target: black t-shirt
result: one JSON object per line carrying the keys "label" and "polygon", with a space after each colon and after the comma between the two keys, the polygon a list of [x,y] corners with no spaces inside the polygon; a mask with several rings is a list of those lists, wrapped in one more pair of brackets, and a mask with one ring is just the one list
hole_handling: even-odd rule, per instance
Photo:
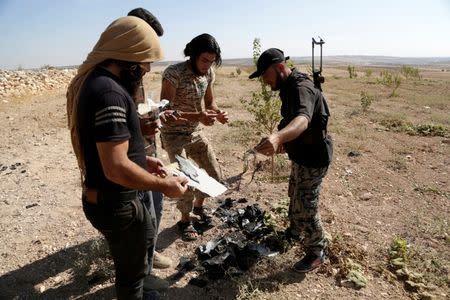
{"label": "black t-shirt", "polygon": [[332,142],[331,137],[326,134],[327,130],[328,117],[330,116],[327,103],[321,91],[317,89],[307,75],[299,72],[294,69],[290,75],[280,88],[280,97],[282,101],[281,114],[283,118],[277,128],[280,130],[285,127],[296,117],[302,115],[306,117],[309,121],[308,128],[298,137],[294,140],[286,143],[284,145],[290,159],[299,164],[308,167],[323,167],[330,164],[332,156]]}
{"label": "black t-shirt", "polygon": [[128,140],[129,146],[127,155],[129,159],[145,169],[146,163],[144,143],[137,114],[135,105],[128,92],[124,89],[120,83],[120,79],[105,69],[97,67],[87,78],[81,88],[78,109],[78,116],[80,141],[85,160],[86,170],[85,186],[91,188],[119,191],[128,189],[112,182],[107,179],[104,174],[96,147],[96,142],[115,142]]}

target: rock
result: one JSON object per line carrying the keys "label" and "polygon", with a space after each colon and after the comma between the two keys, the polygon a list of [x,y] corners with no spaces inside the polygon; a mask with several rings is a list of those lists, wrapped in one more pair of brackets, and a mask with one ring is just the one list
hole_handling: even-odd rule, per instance
{"label": "rock", "polygon": [[361,155],[361,153],[357,151],[351,151],[346,155],[349,157],[357,157]]}
{"label": "rock", "polygon": [[[5,97],[21,97],[30,94],[36,94],[36,91],[41,91],[56,88],[65,88],[76,73],[76,69],[66,69],[62,70],[54,69],[41,69],[34,71],[6,71],[0,70],[0,98]],[[6,103],[6,99],[2,101]]]}
{"label": "rock", "polygon": [[431,300],[436,298],[435,296],[429,293],[424,291],[425,292],[420,292],[419,295],[418,293],[419,299],[424,300]]}
{"label": "rock", "polygon": [[360,196],[360,199],[366,201],[371,199],[373,195],[369,192],[368,192],[364,193],[364,194]]}
{"label": "rock", "polygon": [[33,203],[25,206],[26,209],[31,208],[36,206],[40,206],[39,205],[38,203]]}
{"label": "rock", "polygon": [[408,280],[406,281],[405,282],[407,290],[415,292],[417,292],[424,289],[426,287],[425,284],[418,282],[420,283],[413,282],[415,281]]}
{"label": "rock", "polygon": [[406,268],[400,268],[395,271],[396,274],[399,279],[403,279],[403,280],[408,278],[407,271],[406,273]]}

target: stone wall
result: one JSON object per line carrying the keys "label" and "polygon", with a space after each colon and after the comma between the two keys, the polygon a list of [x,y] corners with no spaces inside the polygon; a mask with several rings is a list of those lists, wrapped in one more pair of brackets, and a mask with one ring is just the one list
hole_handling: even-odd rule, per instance
{"label": "stone wall", "polygon": [[0,99],[15,98],[23,97],[29,95],[34,95],[41,94],[45,92],[60,89],[66,89],[70,81],[76,74],[77,69],[65,69],[45,68],[47,69],[33,70],[0,70]]}

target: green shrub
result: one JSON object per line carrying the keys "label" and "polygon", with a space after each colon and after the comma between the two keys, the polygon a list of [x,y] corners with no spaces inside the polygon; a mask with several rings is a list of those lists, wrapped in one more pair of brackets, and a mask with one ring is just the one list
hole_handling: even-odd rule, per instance
{"label": "green shrub", "polygon": [[362,109],[365,113],[367,111],[373,102],[377,100],[377,97],[374,95],[370,95],[364,91],[361,91],[360,93],[361,97],[360,101],[361,103]]}
{"label": "green shrub", "polygon": [[357,76],[357,74],[355,70],[354,66],[352,66],[348,65],[347,69],[349,73],[349,78],[356,78]]}
{"label": "green shrub", "polygon": [[385,70],[384,70],[380,72],[380,77],[382,78],[377,78],[377,83],[382,84],[387,86],[391,86],[393,83],[393,75],[392,73]]}
{"label": "green shrub", "polygon": [[415,125],[410,122],[404,120],[396,119],[391,119],[383,119],[380,123],[384,126],[394,131],[399,132],[404,132],[410,135],[425,136],[439,136],[444,137],[448,136],[449,132],[448,128],[441,125],[427,124],[421,124]]}
{"label": "green shrub", "polygon": [[391,97],[398,96],[398,94],[396,92],[400,85],[402,81],[401,77],[397,74],[396,73],[393,77],[393,83],[392,85],[393,89],[390,95],[389,96]]}
{"label": "green shrub", "polygon": [[380,75],[382,77],[377,79],[377,83],[382,84],[389,87],[392,87],[393,89],[389,97],[398,96],[396,92],[402,82],[401,77],[399,74],[394,74],[390,72],[386,71],[382,71]]}
{"label": "green shrub", "polygon": [[441,125],[425,124],[421,124],[413,126],[414,131],[417,135],[426,136],[439,136],[443,137],[447,135],[448,131],[445,127]]}
{"label": "green shrub", "polygon": [[[246,109],[252,114],[258,127],[266,134],[271,134],[277,126],[280,120],[280,114],[281,102],[278,96],[275,92],[271,91],[270,87],[265,85],[261,77],[259,77],[258,80],[260,84],[260,89],[252,93],[252,98],[250,99],[241,98],[241,101]],[[255,38],[253,42],[253,58],[255,66],[261,52],[260,38]]]}
{"label": "green shrub", "polygon": [[400,72],[406,79],[410,78],[419,79],[419,81],[422,77],[421,76],[418,68],[416,68],[409,66],[403,65]]}
{"label": "green shrub", "polygon": [[405,239],[399,238],[395,238],[392,242],[389,250],[390,264],[391,266],[394,270],[403,268],[406,264],[408,259],[407,242]]}

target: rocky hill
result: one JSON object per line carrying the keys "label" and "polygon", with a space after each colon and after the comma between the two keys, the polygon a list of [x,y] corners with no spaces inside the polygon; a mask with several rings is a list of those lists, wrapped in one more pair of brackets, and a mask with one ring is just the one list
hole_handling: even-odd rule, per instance
{"label": "rocky hill", "polygon": [[21,97],[29,95],[35,95],[40,94],[46,91],[62,88],[65,88],[76,73],[76,69],[67,69],[45,68],[44,69],[34,70],[0,70],[0,99],[4,99],[12,97]]}

